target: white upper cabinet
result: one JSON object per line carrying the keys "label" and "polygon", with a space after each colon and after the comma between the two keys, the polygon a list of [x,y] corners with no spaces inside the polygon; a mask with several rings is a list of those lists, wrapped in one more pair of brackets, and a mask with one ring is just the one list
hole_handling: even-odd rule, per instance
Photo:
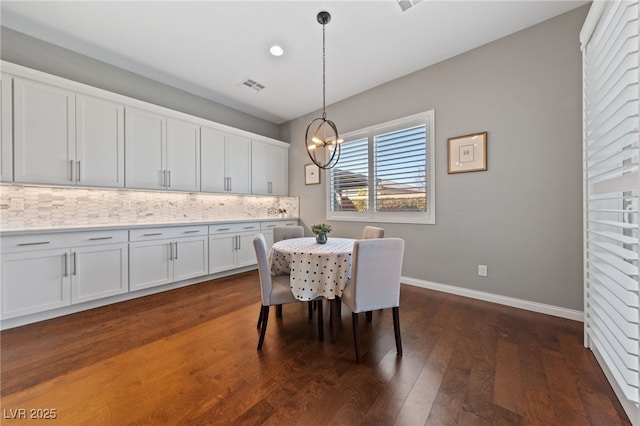
{"label": "white upper cabinet", "polygon": [[196,191],[200,191],[200,127],[191,123],[171,118],[167,118],[167,144],[166,167],[167,173],[166,188],[175,190]]}
{"label": "white upper cabinet", "polygon": [[202,181],[202,191],[213,192],[225,192],[241,194],[247,194],[251,192],[251,139],[244,137],[226,133],[204,127],[201,129]]}
{"label": "white upper cabinet", "polygon": [[165,118],[158,114],[127,107],[126,112],[126,135],[125,139],[126,153],[126,186],[130,188],[155,189],[164,189],[167,181],[165,163],[166,143]]}
{"label": "white upper cabinet", "polygon": [[75,93],[57,87],[32,81],[14,78],[14,132],[15,182],[32,183],[73,184],[75,177]]}
{"label": "white upper cabinet", "polygon": [[288,149],[267,143],[256,141],[252,141],[252,191],[254,194],[277,195],[288,195]]}
{"label": "white upper cabinet", "polygon": [[3,71],[0,83],[0,181],[7,182],[98,187],[212,192],[240,194],[288,195],[288,149],[285,143],[196,117],[2,61]]}
{"label": "white upper cabinet", "polygon": [[76,156],[75,181],[80,185],[114,187],[124,187],[124,109],[122,105],[98,98],[82,95],[76,95]]}
{"label": "white upper cabinet", "polygon": [[199,127],[191,123],[170,118],[148,111],[126,107],[126,186],[130,188],[155,189],[166,189],[192,191],[200,191],[200,142]]}
{"label": "white upper cabinet", "polygon": [[[53,86],[37,82],[14,78],[14,99],[13,112],[15,120],[14,138],[15,152],[15,182],[115,187],[124,187],[124,115],[122,106],[102,99],[81,95]],[[3,139],[10,138],[3,126]],[[3,116],[6,108],[3,99]]]}
{"label": "white upper cabinet", "polygon": [[12,145],[13,124],[12,113],[12,76],[1,73],[0,90],[0,181],[5,182],[9,182],[13,180],[13,170],[12,166],[13,162]]}

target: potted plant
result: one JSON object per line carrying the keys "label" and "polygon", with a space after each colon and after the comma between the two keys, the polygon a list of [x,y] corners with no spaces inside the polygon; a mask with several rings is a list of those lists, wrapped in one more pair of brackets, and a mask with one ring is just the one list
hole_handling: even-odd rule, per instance
{"label": "potted plant", "polygon": [[328,238],[327,235],[332,230],[330,225],[329,225],[323,223],[319,224],[316,224],[311,227],[312,232],[316,235],[316,242],[319,244],[324,244],[326,243]]}
{"label": "potted plant", "polygon": [[287,209],[285,208],[278,208],[277,211],[280,215],[280,217],[284,218],[287,213]]}

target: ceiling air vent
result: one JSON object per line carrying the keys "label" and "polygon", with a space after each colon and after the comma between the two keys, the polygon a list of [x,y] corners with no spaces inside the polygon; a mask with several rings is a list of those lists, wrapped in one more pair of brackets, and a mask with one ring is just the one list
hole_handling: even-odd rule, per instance
{"label": "ceiling air vent", "polygon": [[396,0],[403,12],[416,5],[422,2],[422,0]]}
{"label": "ceiling air vent", "polygon": [[259,92],[265,88],[265,86],[249,78],[246,78],[246,79],[238,83],[247,87],[250,88],[256,92]]}

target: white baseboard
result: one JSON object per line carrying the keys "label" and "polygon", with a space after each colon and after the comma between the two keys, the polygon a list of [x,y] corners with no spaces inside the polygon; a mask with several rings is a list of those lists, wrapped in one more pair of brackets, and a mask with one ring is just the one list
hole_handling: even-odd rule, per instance
{"label": "white baseboard", "polygon": [[577,321],[583,322],[584,318],[583,312],[575,310],[515,298],[474,290],[443,284],[428,281],[407,277],[402,277],[402,283],[428,289],[462,296],[485,301],[522,309]]}

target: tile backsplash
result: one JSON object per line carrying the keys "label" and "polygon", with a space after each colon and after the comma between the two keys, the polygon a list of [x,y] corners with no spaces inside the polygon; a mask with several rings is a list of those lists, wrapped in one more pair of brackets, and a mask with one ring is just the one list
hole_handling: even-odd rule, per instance
{"label": "tile backsplash", "polygon": [[287,209],[286,217],[298,217],[299,201],[297,197],[239,195],[195,193],[84,188],[50,187],[13,185],[0,185],[0,230],[7,231],[13,230],[110,225],[162,224],[169,223],[229,220],[239,220],[266,219],[280,217],[277,209]]}

